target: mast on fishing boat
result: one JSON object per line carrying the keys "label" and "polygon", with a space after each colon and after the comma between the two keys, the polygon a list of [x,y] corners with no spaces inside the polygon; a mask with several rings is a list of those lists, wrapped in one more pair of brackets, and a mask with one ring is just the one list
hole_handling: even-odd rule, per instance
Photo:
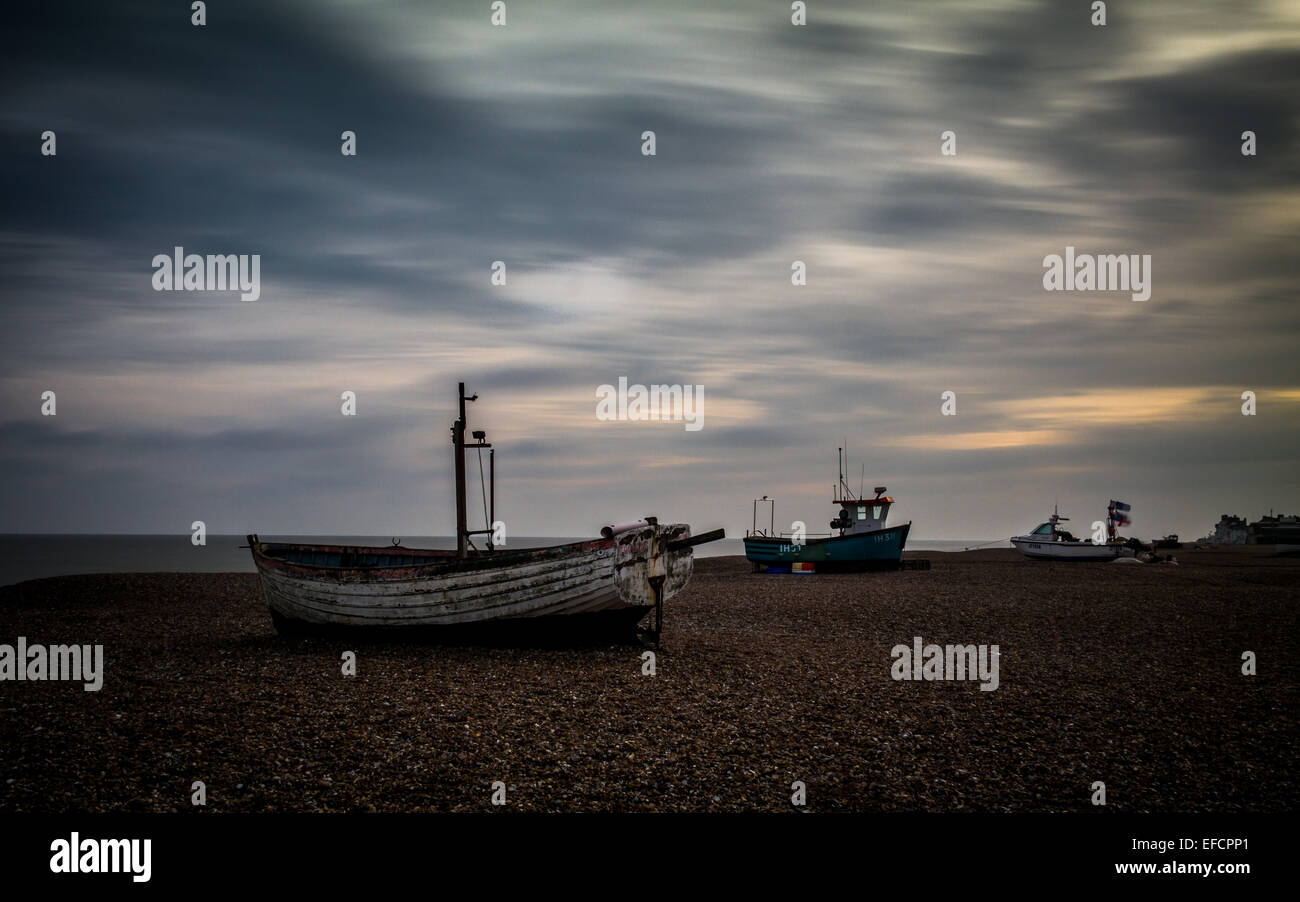
{"label": "mast on fishing boat", "polygon": [[[486,434],[482,429],[471,433],[476,442],[466,445],[465,438],[467,423],[465,401],[477,401],[478,395],[465,396],[465,383],[458,383],[459,417],[451,429],[455,451],[455,469],[457,524],[457,558],[467,558],[470,536],[491,533],[494,520],[495,494],[495,478],[494,451],[486,439]],[[491,508],[484,511],[489,520],[486,529],[472,531],[468,528],[464,453],[468,449],[485,449],[490,449]],[[489,551],[494,546],[489,542]]]}

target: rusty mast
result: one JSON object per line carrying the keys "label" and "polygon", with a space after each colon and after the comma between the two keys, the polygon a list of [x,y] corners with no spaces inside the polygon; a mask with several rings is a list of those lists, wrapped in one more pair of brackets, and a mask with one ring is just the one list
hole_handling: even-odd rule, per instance
{"label": "rusty mast", "polygon": [[[479,430],[471,433],[476,442],[466,445],[465,432],[468,426],[465,403],[478,400],[478,395],[465,396],[465,382],[458,385],[458,418],[451,428],[455,453],[455,471],[457,534],[457,557],[463,559],[468,557],[468,546],[471,535],[490,534],[495,517],[495,475],[494,450],[486,440],[486,432]],[[489,449],[491,500],[485,511],[488,519],[487,528],[480,530],[469,530],[468,525],[466,491],[465,461],[464,456],[467,449]],[[493,548],[490,542],[488,548]]]}

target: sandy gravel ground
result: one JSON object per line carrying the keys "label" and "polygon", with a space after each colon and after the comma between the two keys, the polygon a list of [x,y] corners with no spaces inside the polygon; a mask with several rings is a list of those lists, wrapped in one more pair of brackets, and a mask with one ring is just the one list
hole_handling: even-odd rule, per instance
{"label": "sandy gravel ground", "polygon": [[[670,602],[655,677],[642,675],[642,648],[630,644],[573,649],[498,649],[278,639],[253,574],[139,574],[56,578],[0,589],[0,643],[104,643],[107,675],[101,692],[84,692],[80,684],[0,682],[0,811],[189,811],[192,781],[207,784],[207,811],[490,811],[494,780],[506,784],[507,811],[791,811],[791,783],[804,781],[811,811],[1293,811],[1300,800],[1296,784],[1300,561],[1240,548],[1234,552],[1178,553],[1182,566],[1076,565],[1027,562],[1008,550],[928,555],[932,571],[853,575],[754,575],[739,557],[701,560],[689,589]],[[909,682],[890,679],[891,648],[920,635],[926,642],[999,645],[1000,688],[984,693],[976,682]],[[340,654],[350,648],[358,656],[358,676],[342,676]],[[1092,806],[1090,785],[1105,781],[1108,806]],[[1258,675],[1242,676],[1242,651],[1257,654]]]}

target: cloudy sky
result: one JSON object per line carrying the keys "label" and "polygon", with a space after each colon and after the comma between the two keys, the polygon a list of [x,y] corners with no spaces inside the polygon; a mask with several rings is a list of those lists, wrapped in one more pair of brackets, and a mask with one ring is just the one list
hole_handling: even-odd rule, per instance
{"label": "cloudy sky", "polygon": [[[648,514],[743,534],[755,496],[776,496],[778,521],[825,529],[838,446],[847,443],[855,485],[888,485],[915,537],[995,539],[1035,526],[1057,501],[1076,522],[1091,523],[1113,497],[1133,504],[1136,534],[1204,535],[1221,514],[1300,510],[1300,305],[1300,2],[1110,2],[1105,27],[1090,25],[1090,2],[809,3],[807,26],[792,26],[788,2],[582,3],[507,1],[507,25],[494,28],[488,0],[448,3],[214,1],[205,27],[192,27],[187,3],[32,4],[10,16],[3,68],[0,383],[0,532],[186,532],[199,519],[214,533],[445,534],[454,528],[449,434],[458,380],[480,395],[471,418],[499,447],[498,511],[513,535],[590,535],[600,524]],[[231,292],[154,292],[151,260],[178,245],[195,254],[261,254],[262,298],[248,304]],[[1083,253],[1151,254],[1153,294],[1044,291],[1043,258],[1069,246]],[[597,420],[596,388],[618,380],[703,385],[705,425]],[[57,416],[40,416],[43,391],[57,392]],[[341,392],[357,393],[357,416],[341,415]],[[1242,131],[1257,133],[1258,155],[1242,156]],[[57,133],[57,156],[40,154],[43,131]],[[506,262],[507,285],[490,284],[492,261]],[[942,392],[956,392],[957,415],[940,415]],[[357,155],[340,153],[342,131],[357,133]],[[807,285],[790,284],[794,260],[807,263]],[[1244,390],[1256,392],[1257,416],[1241,415]],[[643,131],[655,131],[657,155],[642,155]],[[940,153],[945,130],[956,133],[956,156]]]}

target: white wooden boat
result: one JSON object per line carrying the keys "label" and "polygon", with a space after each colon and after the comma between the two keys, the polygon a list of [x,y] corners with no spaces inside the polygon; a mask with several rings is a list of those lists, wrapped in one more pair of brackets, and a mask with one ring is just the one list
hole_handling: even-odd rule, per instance
{"label": "white wooden boat", "polygon": [[1010,542],[1025,556],[1032,559],[1081,562],[1111,561],[1121,557],[1132,557],[1135,553],[1127,543],[1114,538],[1113,525],[1108,517],[1108,542],[1095,544],[1091,539],[1080,540],[1058,525],[1070,518],[1062,517],[1055,509],[1051,517],[1028,534],[1010,538]]}
{"label": "white wooden boat", "polygon": [[[602,530],[602,538],[530,550],[474,549],[472,537],[492,531],[467,529],[463,456],[465,448],[489,448],[481,431],[473,434],[479,444],[465,445],[465,403],[478,397],[466,397],[460,384],[460,418],[452,428],[457,457],[458,546],[456,550],[413,549],[400,546],[368,547],[263,542],[254,534],[247,538],[274,623],[282,635],[347,630],[510,635],[521,637],[571,637],[630,632],[653,610],[655,638],[662,628],[662,604],[687,586],[693,567],[693,546],[724,537],[721,529],[693,538],[687,524],[660,525],[654,517]],[[495,511],[484,511],[490,524]]]}
{"label": "white wooden boat", "polygon": [[[691,576],[693,561],[689,527],[683,524],[665,526],[650,523],[614,537],[537,549],[485,552],[461,559],[454,552],[404,548],[262,543],[255,535],[248,539],[275,625],[283,633],[313,632],[312,627],[438,628],[483,626],[501,621],[522,621],[514,626],[540,627],[583,632],[629,630],[661,603],[684,589]],[[564,623],[540,623],[547,618],[564,618]]]}

